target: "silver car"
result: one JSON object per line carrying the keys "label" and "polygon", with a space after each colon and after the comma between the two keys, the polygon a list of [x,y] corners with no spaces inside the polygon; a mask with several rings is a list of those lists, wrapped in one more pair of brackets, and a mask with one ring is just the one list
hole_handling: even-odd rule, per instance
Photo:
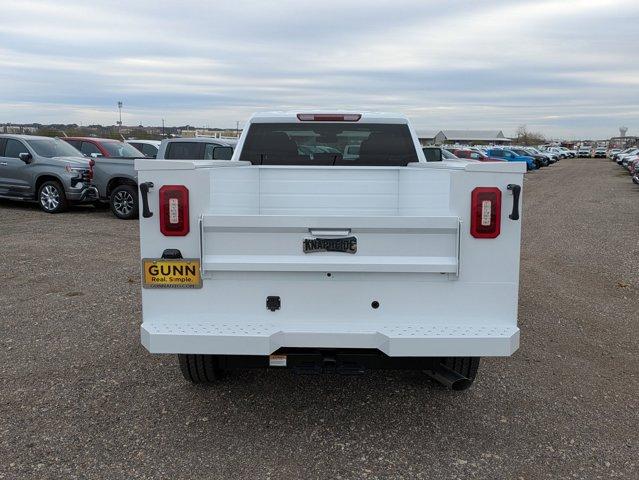
{"label": "silver car", "polygon": [[92,184],[92,169],[93,161],[84,157],[80,152],[67,143],[57,138],[23,135],[0,134],[0,198],[5,198],[29,201],[37,201],[42,210],[49,213],[56,213],[64,211],[70,203],[91,202],[97,200],[97,191]]}

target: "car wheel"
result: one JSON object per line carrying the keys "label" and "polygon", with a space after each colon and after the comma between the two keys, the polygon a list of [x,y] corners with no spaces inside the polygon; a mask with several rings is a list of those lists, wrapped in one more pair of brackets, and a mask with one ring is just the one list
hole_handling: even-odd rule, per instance
{"label": "car wheel", "polygon": [[42,210],[48,213],[59,213],[64,211],[68,208],[68,204],[64,190],[61,184],[56,181],[45,181],[40,187],[38,193],[38,202]]}
{"label": "car wheel", "polygon": [[138,217],[138,198],[136,186],[124,184],[117,187],[113,190],[110,196],[110,207],[113,214],[118,218],[126,220],[133,219]]}
{"label": "car wheel", "polygon": [[214,383],[222,377],[223,371],[219,365],[219,358],[213,355],[191,354],[178,354],[178,359],[181,372],[184,378],[188,381],[194,384],[205,385],[209,385]]}

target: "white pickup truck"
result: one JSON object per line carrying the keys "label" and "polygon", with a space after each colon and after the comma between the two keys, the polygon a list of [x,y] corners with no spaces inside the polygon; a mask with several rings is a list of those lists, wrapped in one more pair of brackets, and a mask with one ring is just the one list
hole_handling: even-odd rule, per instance
{"label": "white pickup truck", "polygon": [[[152,353],[177,354],[184,378],[195,383],[210,383],[232,368],[287,367],[299,373],[359,373],[371,368],[420,369],[452,389],[464,389],[473,384],[481,356],[510,356],[519,346],[517,319],[520,243],[520,194],[526,164],[517,162],[426,162],[414,130],[405,116],[367,113],[298,113],[276,112],[255,114],[245,128],[231,160],[136,160],[143,213],[140,222],[143,317],[141,343]],[[353,154],[344,155],[345,147],[354,145]]]}

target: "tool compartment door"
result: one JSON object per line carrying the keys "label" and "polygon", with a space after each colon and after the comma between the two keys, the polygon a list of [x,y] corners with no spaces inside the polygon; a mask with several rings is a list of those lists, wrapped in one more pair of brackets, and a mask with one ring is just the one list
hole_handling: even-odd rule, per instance
{"label": "tool compartment door", "polygon": [[[331,272],[448,273],[457,274],[459,266],[459,218],[452,216],[427,217],[423,216],[381,217],[322,217],[263,215],[203,215],[201,219],[202,272],[230,271]],[[304,241],[317,240],[347,240],[356,242],[355,251],[304,251]]]}

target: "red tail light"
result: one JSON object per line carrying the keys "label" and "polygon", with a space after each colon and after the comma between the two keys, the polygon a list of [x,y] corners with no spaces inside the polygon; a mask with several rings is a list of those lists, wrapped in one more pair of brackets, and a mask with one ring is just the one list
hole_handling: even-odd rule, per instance
{"label": "red tail light", "polygon": [[361,119],[361,114],[301,114],[297,114],[298,120],[303,121],[335,121],[356,122]]}
{"label": "red tail light", "polygon": [[95,163],[94,159],[90,159],[89,162],[89,168],[88,179],[91,180],[93,179],[94,175],[94,167]]}
{"label": "red tail light", "polygon": [[187,188],[182,185],[164,185],[159,189],[160,229],[165,236],[186,236],[189,232],[189,193]]}
{"label": "red tail light", "polygon": [[501,190],[495,187],[476,187],[471,194],[471,219],[470,232],[473,237],[478,238],[495,238],[500,234],[501,212]]}

